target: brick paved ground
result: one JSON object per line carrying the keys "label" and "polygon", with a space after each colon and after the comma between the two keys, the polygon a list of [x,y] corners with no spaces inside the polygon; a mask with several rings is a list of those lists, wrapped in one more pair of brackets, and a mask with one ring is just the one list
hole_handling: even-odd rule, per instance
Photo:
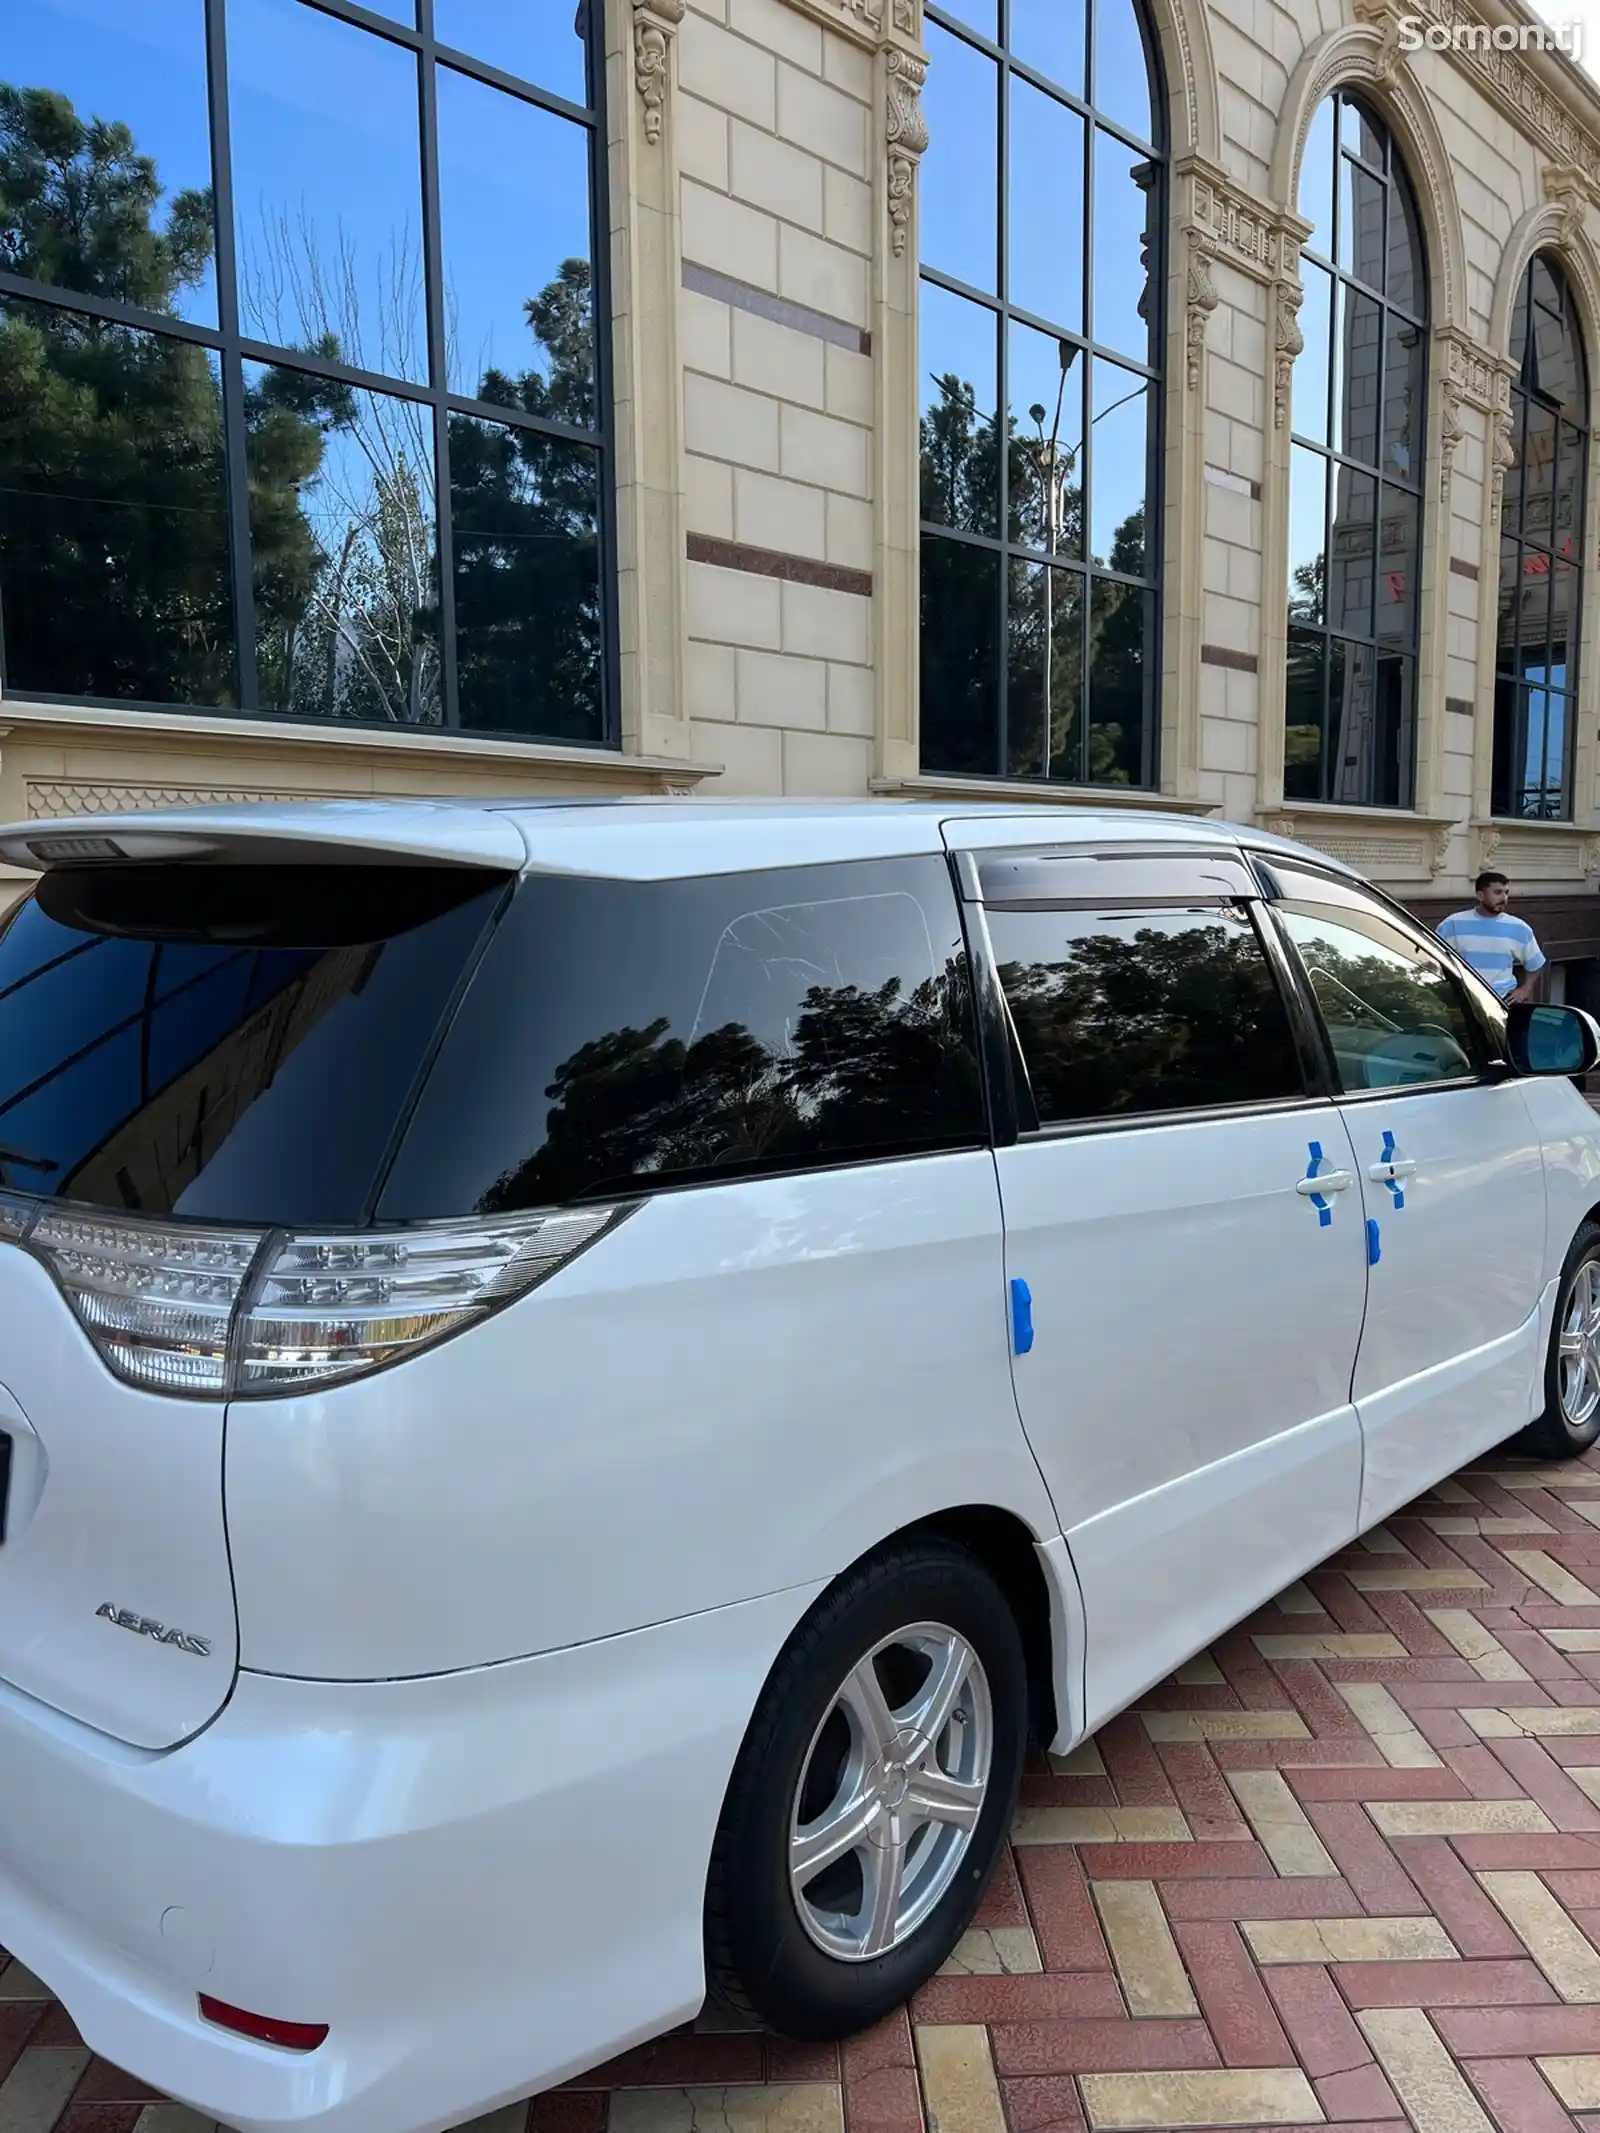
{"label": "brick paved ground", "polygon": [[[904,2014],[837,2049],[793,2046],[712,2018],[484,2124],[487,2133],[1086,2133],[1085,2129],[1339,2125],[1347,2133],[1600,2133],[1600,1462],[1551,1469],[1500,1459],[1466,1472],[1289,1591],[1066,1760],[1031,1769],[1011,1850],[956,1958]],[[88,2054],[38,1983],[15,1965],[0,1969],[0,2133],[200,2133],[199,2122]]]}

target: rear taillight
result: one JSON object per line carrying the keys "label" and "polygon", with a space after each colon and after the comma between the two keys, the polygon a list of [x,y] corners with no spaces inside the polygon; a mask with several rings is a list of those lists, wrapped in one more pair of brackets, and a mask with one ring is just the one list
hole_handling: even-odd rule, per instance
{"label": "rear taillight", "polygon": [[0,1196],[0,1237],[20,1244],[48,1268],[104,1361],[121,1379],[147,1390],[214,1398],[278,1395],[355,1377],[413,1354],[483,1319],[546,1279],[631,1211],[617,1206],[345,1234],[219,1229],[79,1212]]}

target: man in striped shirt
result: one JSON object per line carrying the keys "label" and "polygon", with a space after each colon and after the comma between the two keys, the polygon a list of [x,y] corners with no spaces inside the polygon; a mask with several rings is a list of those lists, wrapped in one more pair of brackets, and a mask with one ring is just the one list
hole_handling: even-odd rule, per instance
{"label": "man in striped shirt", "polygon": [[1510,892],[1506,875],[1486,869],[1475,879],[1476,906],[1448,916],[1437,929],[1441,937],[1485,980],[1506,1005],[1533,998],[1535,976],[1545,965],[1545,958],[1529,925],[1507,911]]}

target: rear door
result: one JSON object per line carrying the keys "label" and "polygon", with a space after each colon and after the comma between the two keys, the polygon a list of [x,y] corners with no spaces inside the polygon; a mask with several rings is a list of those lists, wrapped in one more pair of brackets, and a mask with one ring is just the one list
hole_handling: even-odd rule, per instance
{"label": "rear door", "polygon": [[1353,882],[1272,861],[1281,897],[1271,908],[1304,969],[1329,1044],[1365,1206],[1378,1243],[1353,1387],[1366,1449],[1361,1521],[1368,1527],[1467,1460],[1511,1435],[1529,1420],[1542,1359],[1540,1307],[1545,1248],[1545,1190],[1541,1146],[1521,1087],[1511,1079],[1490,1080],[1482,1028],[1455,973],[1426,934]]}
{"label": "rear door", "polygon": [[0,1507],[0,1680],[134,1745],[160,1749],[196,1731],[224,1702],[235,1674],[238,1635],[223,1509],[224,1414],[217,1347],[225,1354],[227,1311],[269,1226],[353,1225],[363,1219],[442,1018],[504,893],[500,877],[467,869],[307,865],[284,867],[111,866],[53,871],[0,929],[0,1431],[5,1500]]}
{"label": "rear door", "polygon": [[1010,1281],[1024,1284],[1033,1337],[1013,1366],[1022,1419],[1053,1493],[1082,1587],[1087,1619],[1087,1716],[1095,1724],[1356,1531],[1361,1446],[1349,1392],[1367,1280],[1362,1212],[1342,1117],[1318,1085],[1279,946],[1254,913],[1255,886],[1239,857],[1062,849],[968,855],[962,867],[973,930],[989,958],[1016,1128],[997,1150]]}

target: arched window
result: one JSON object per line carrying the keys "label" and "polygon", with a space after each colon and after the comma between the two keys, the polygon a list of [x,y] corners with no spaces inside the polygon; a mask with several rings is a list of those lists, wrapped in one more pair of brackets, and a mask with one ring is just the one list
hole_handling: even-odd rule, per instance
{"label": "arched window", "polygon": [[921,716],[923,766],[930,771],[1138,787],[1155,783],[1159,533],[1157,470],[1161,426],[1165,207],[1164,116],[1154,52],[1134,0],[933,0],[926,18],[931,61],[925,97],[933,144],[921,170],[920,432],[922,517]]}
{"label": "arched window", "polygon": [[1541,256],[1530,261],[1514,311],[1510,355],[1518,367],[1511,391],[1511,442],[1516,458],[1505,479],[1499,583],[1492,805],[1495,816],[1563,819],[1573,813],[1572,766],[1587,475],[1588,377],[1581,332],[1568,282],[1555,260]]}
{"label": "arched window", "polygon": [[1413,796],[1427,371],[1427,275],[1416,203],[1398,151],[1384,125],[1357,100],[1339,92],[1319,108],[1304,151],[1298,207],[1313,228],[1303,255],[1302,351],[1293,371],[1285,791],[1290,799],[1406,807]]}

